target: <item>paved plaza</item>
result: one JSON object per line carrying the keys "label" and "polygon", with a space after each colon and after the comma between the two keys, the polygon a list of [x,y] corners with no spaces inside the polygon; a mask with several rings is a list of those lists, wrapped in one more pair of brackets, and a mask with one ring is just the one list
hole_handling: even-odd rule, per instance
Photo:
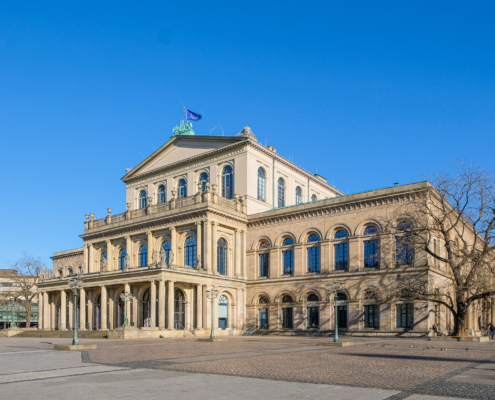
{"label": "paved plaza", "polygon": [[495,399],[495,342],[466,344],[430,342],[424,339],[343,338],[354,342],[354,346],[344,347],[317,346],[320,341],[332,341],[328,338],[273,337],[229,337],[227,342],[208,343],[198,342],[193,338],[142,340],[81,340],[85,344],[95,343],[99,348],[82,352],[58,352],[53,350],[53,344],[68,344],[68,339],[0,338],[0,380],[3,395],[17,399],[64,398],[71,394],[73,398],[107,399],[112,398],[151,398],[206,399],[249,399],[258,398],[281,399],[416,399],[420,400],[441,399]]}

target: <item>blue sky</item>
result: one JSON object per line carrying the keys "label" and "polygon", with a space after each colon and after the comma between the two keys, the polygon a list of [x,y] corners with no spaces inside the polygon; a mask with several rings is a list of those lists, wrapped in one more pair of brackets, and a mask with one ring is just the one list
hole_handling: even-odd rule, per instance
{"label": "blue sky", "polygon": [[102,218],[110,206],[117,214],[125,209],[125,186],[120,180],[127,167],[133,167],[170,138],[173,126],[183,117],[181,101],[204,118],[193,126],[198,134],[207,134],[220,122],[227,136],[236,134],[248,123],[261,143],[275,146],[280,154],[313,173],[318,172],[346,193],[423,180],[423,174],[451,170],[456,160],[470,160],[487,169],[494,169],[495,77],[494,2],[419,1],[413,2],[358,1],[284,2],[273,1],[101,2],[24,2],[1,2],[0,7],[0,161],[2,172],[0,204],[2,210],[0,268],[5,268],[25,250],[49,264],[52,252],[81,247],[84,215],[91,212]]}

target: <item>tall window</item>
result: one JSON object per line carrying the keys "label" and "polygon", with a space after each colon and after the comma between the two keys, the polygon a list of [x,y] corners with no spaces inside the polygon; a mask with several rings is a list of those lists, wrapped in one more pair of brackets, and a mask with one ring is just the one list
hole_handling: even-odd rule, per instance
{"label": "tall window", "polygon": [[[364,268],[379,268],[379,258],[378,260],[379,252],[379,242],[379,239],[369,240],[364,241]],[[364,230],[364,235],[374,235],[378,233],[376,226],[369,226]]]}
{"label": "tall window", "polygon": [[317,197],[314,193],[311,198],[311,200],[312,202],[317,201]]}
{"label": "tall window", "polygon": [[264,169],[260,167],[259,169],[258,167],[258,184],[257,199],[261,201],[266,201],[266,175]]}
{"label": "tall window", "polygon": [[259,254],[260,273],[260,277],[268,277],[269,275],[269,254],[267,253],[263,253],[265,254]]}
{"label": "tall window", "polygon": [[169,264],[169,257],[171,249],[171,245],[170,242],[166,241],[165,241],[162,246],[165,253],[165,263],[168,264]]}
{"label": "tall window", "polygon": [[226,198],[227,199],[232,199],[233,197],[233,170],[231,166],[227,166],[223,169],[222,178],[222,197]]}
{"label": "tall window", "polygon": [[[335,255],[335,270],[346,270],[348,267],[348,242],[344,242],[334,245]],[[334,237],[336,239],[344,239],[348,237],[348,233],[344,230],[339,230]]]}
{"label": "tall window", "polygon": [[178,184],[178,198],[183,198],[187,197],[187,188],[186,181],[185,179],[181,179]]}
{"label": "tall window", "polygon": [[139,265],[142,266],[147,266],[148,264],[148,251],[147,246],[143,246],[140,248],[139,257]]}
{"label": "tall window", "polygon": [[396,308],[397,328],[412,328],[413,324],[413,304],[398,304]]}
{"label": "tall window", "polygon": [[186,240],[185,251],[185,264],[194,268],[196,268],[196,241],[194,237],[190,237]]}
{"label": "tall window", "polygon": [[122,249],[119,254],[119,265],[122,270],[125,268],[125,263],[126,249]]}
{"label": "tall window", "polygon": [[366,328],[379,328],[379,306],[375,304],[376,305],[365,305],[364,308],[365,319],[364,324]]}
{"label": "tall window", "polygon": [[227,243],[224,238],[220,238],[218,241],[217,246],[217,270],[220,275],[227,275]]}
{"label": "tall window", "polygon": [[140,208],[146,208],[147,206],[147,201],[146,192],[147,191],[143,190],[140,192],[139,199],[139,204]]}
{"label": "tall window", "polygon": [[[293,274],[293,265],[294,251],[293,249],[289,249],[284,251],[283,252],[283,274],[285,275],[289,275]],[[283,246],[292,246],[294,243],[292,239],[290,238],[286,238],[283,242]]]}
{"label": "tall window", "polygon": [[[308,272],[319,272],[320,268],[320,247],[318,246],[313,246],[315,247],[310,247],[307,249],[308,255]],[[314,234],[308,238],[308,243],[315,243],[319,242],[320,239],[318,235]]]}
{"label": "tall window", "polygon": [[279,177],[278,182],[278,207],[284,207],[285,205],[285,183],[283,179]]}
{"label": "tall window", "polygon": [[166,187],[163,185],[162,185],[158,188],[157,197],[157,203],[160,204],[166,202]]}
{"label": "tall window", "polygon": [[296,193],[295,204],[297,205],[301,203],[302,203],[302,191],[301,187],[297,186],[296,189]]}
{"label": "tall window", "polygon": [[396,260],[397,264],[402,265],[412,265],[414,262],[414,258],[415,254],[411,236],[412,226],[406,222],[402,222],[398,225],[397,230],[405,233],[400,236],[396,236]]}
{"label": "tall window", "polygon": [[309,307],[307,308],[308,314],[308,328],[319,328],[319,307]]}
{"label": "tall window", "polygon": [[206,172],[202,172],[199,179],[199,183],[201,184],[201,190],[203,193],[206,189],[206,183],[207,183],[209,179],[208,180],[208,175]]}
{"label": "tall window", "polygon": [[[282,308],[283,313],[282,316],[283,328],[288,329],[292,329],[293,327],[293,309],[292,307],[288,307],[286,308]],[[292,297],[288,295],[285,295],[282,300],[282,303],[292,303],[293,301]]]}

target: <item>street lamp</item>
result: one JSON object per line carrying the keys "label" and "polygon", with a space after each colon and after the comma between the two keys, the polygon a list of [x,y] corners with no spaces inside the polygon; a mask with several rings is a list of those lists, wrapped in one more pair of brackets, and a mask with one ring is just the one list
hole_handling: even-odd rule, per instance
{"label": "street lamp", "polygon": [[78,293],[77,295],[78,290],[82,289],[83,285],[83,279],[80,277],[76,277],[74,278],[70,278],[68,281],[69,288],[73,291],[74,299],[74,320],[73,324],[74,328],[74,335],[72,345],[79,345],[77,331],[78,320],[77,309],[77,299]]}
{"label": "street lamp", "polygon": [[210,290],[206,290],[207,299],[210,299],[211,301],[211,330],[210,339],[214,339],[214,327],[213,308],[213,303],[214,299],[218,297],[219,292],[218,289],[212,289]]}
{"label": "street lamp", "polygon": [[329,296],[332,292],[334,292],[335,306],[335,325],[334,338],[334,342],[337,343],[339,342],[338,333],[338,314],[337,297],[337,293],[343,291],[345,287],[345,282],[343,281],[333,281],[333,286],[331,282],[327,284]]}
{"label": "street lamp", "polygon": [[132,301],[134,296],[129,292],[126,291],[121,293],[120,298],[124,303],[124,313],[125,315],[124,322],[123,326],[125,327],[129,326],[129,322],[127,316],[127,302],[131,302]]}

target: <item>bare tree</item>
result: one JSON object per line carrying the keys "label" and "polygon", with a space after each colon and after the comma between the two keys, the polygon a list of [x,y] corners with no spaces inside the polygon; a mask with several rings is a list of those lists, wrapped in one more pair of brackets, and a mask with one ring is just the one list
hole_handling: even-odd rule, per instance
{"label": "bare tree", "polygon": [[442,174],[427,177],[430,184],[427,189],[419,190],[403,202],[396,213],[385,221],[385,230],[397,240],[388,242],[395,248],[397,280],[387,288],[386,298],[420,299],[443,305],[452,313],[454,323],[453,336],[465,336],[467,309],[477,300],[489,297],[495,294],[495,262],[494,258],[495,230],[495,179],[492,174],[469,164],[459,163],[456,175]]}
{"label": "bare tree", "polygon": [[43,264],[40,260],[33,257],[24,252],[22,257],[14,263],[11,267],[16,273],[13,274],[11,278],[17,290],[11,292],[10,300],[14,301],[23,306],[26,312],[26,327],[30,327],[32,312],[32,304],[37,295],[37,281],[43,270]]}

